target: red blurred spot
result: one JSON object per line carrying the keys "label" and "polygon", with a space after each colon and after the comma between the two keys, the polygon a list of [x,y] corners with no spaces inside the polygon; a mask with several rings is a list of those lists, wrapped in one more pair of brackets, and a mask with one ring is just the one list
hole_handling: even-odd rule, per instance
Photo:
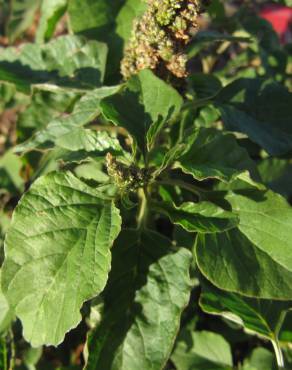
{"label": "red blurred spot", "polygon": [[264,7],[260,13],[260,16],[265,19],[271,23],[274,29],[278,34],[282,41],[285,41],[286,37],[290,30],[290,25],[292,22],[292,7],[289,7],[275,4],[271,4]]}

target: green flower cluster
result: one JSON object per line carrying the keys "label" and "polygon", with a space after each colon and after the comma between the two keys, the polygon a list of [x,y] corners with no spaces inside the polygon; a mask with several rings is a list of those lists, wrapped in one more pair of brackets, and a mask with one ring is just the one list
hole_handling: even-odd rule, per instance
{"label": "green flower cluster", "polygon": [[108,174],[113,181],[119,189],[123,192],[127,192],[134,191],[139,188],[142,187],[148,183],[150,179],[150,175],[146,169],[141,169],[133,165],[129,166],[117,161],[109,152],[106,157],[106,165]]}
{"label": "green flower cluster", "polygon": [[185,46],[190,40],[192,32],[198,28],[197,21],[201,0],[147,0],[148,7],[142,18],[135,21],[134,24],[132,36],[125,50],[125,55],[121,67],[121,72],[125,79],[145,68],[155,70],[158,75],[164,74],[168,72],[179,78],[185,77],[187,73],[186,68],[187,57],[185,53]]}

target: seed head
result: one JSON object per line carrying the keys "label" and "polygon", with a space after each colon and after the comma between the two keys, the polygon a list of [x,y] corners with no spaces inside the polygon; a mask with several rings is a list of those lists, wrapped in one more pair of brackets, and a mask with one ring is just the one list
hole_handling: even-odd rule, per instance
{"label": "seed head", "polygon": [[121,71],[125,79],[127,79],[141,70],[147,68],[154,70],[158,75],[160,70],[165,70],[176,77],[181,78],[185,77],[187,73],[186,67],[187,59],[185,52],[185,48],[191,38],[193,31],[198,30],[197,20],[201,4],[201,0],[145,0],[148,5],[147,9],[143,16],[135,21],[131,38],[125,50],[125,55],[121,65]]}

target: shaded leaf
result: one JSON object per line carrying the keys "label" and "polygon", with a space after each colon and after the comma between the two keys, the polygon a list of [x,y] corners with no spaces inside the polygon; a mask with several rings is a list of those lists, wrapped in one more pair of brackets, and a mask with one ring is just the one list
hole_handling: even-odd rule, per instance
{"label": "shaded leaf", "polygon": [[263,181],[269,188],[287,198],[292,195],[292,163],[290,160],[274,158],[268,158],[261,161],[258,165],[258,169],[260,173],[261,177]]}
{"label": "shaded leaf", "polygon": [[182,104],[182,99],[176,90],[158,78],[149,70],[143,70],[137,75],[131,78],[121,90],[116,94],[102,100],[101,105],[102,112],[105,117],[116,125],[126,128],[136,141],[141,150],[145,155],[146,147],[150,148],[155,141],[160,130],[167,121],[176,116],[180,109]]}
{"label": "shaded leaf", "polygon": [[98,131],[87,129],[81,127],[72,130],[71,132],[66,135],[61,136],[60,138],[56,138],[55,145],[73,152],[79,151],[92,152],[104,152],[111,149],[111,150],[122,151],[119,141],[115,138],[110,136],[108,132],[102,131]]}
{"label": "shaded leaf", "polygon": [[278,340],[279,331],[283,322],[283,320],[288,310],[292,306],[292,302],[288,302],[268,300],[258,299],[245,297],[238,294],[227,292],[219,289],[203,279],[202,284],[203,289],[200,298],[200,305],[203,310],[210,314],[220,315],[242,326],[250,332],[252,332],[271,341]]}
{"label": "shaded leaf", "polygon": [[113,264],[107,288],[104,297],[105,301],[104,314],[101,322],[89,338],[89,359],[85,370],[108,369],[130,370],[145,369],[159,370],[164,367],[172,349],[180,323],[180,317],[183,309],[188,302],[191,287],[189,273],[191,258],[190,252],[184,248],[173,249],[169,240],[152,231],[146,231],[141,234],[133,230],[125,230],[121,234],[113,249]]}
{"label": "shaded leaf", "polygon": [[222,42],[226,41],[237,42],[249,42],[251,38],[245,37],[240,37],[222,33],[219,32],[214,30],[210,30],[206,31],[201,31],[196,34],[193,40],[193,42],[202,42],[206,43],[213,42]]}
{"label": "shaded leaf", "polygon": [[0,159],[0,190],[7,190],[11,192],[16,191],[24,191],[24,181],[20,175],[20,172],[23,165],[20,158],[13,154],[11,150],[8,150]]}
{"label": "shaded leaf", "polygon": [[244,195],[234,193],[230,193],[226,198],[231,204],[234,212],[238,213],[240,219],[239,228],[243,234],[245,234],[250,241],[268,256],[269,256],[277,263],[288,271],[292,272],[292,209],[285,199],[279,195],[270,191],[264,193],[251,191]]}
{"label": "shaded leaf", "polygon": [[[34,91],[34,92],[25,110],[19,114],[17,122],[18,129],[19,131],[31,134],[31,130],[39,130],[45,128],[50,121],[62,114],[69,111],[72,106],[79,97],[79,95],[75,92],[58,92],[38,91]],[[23,139],[22,135],[20,139]],[[24,137],[26,138],[26,134]]]}
{"label": "shaded leaf", "polygon": [[36,149],[48,149],[58,145],[56,141],[62,142],[62,140],[66,141],[70,135],[74,135],[74,131],[78,133],[81,127],[95,119],[100,113],[100,102],[103,97],[113,94],[117,91],[117,87],[101,87],[85,94],[75,105],[72,113],[68,115],[62,115],[53,119],[53,120],[49,122],[46,128],[37,132],[27,141],[19,145],[15,148],[15,152],[21,152]]}
{"label": "shaded leaf", "polygon": [[177,370],[232,370],[232,357],[230,345],[221,335],[207,331],[193,332],[185,330],[179,338],[174,352],[171,358],[175,365]]}
{"label": "shaded leaf", "polygon": [[292,310],[288,311],[283,322],[283,324],[281,327],[280,333],[279,334],[279,338],[281,342],[291,343],[292,341]]}
{"label": "shaded leaf", "polygon": [[111,79],[115,83],[121,79],[120,64],[124,54],[124,50],[131,35],[135,19],[139,17],[143,14],[146,9],[147,5],[144,1],[138,0],[124,0],[120,8],[115,20],[115,24],[108,38],[107,43],[109,46],[109,61],[107,67],[107,80],[111,81]]}
{"label": "shaded leaf", "polygon": [[72,29],[74,33],[82,33],[91,38],[99,39],[103,36],[102,33],[109,32],[115,21],[115,17],[117,5],[120,1],[115,0],[110,3],[105,0],[94,1],[96,0],[68,0],[68,12],[71,29]]}
{"label": "shaded leaf", "polygon": [[101,85],[103,80],[107,55],[107,45],[96,41],[89,41],[81,37],[68,35],[61,36],[44,45],[32,44],[24,44],[19,47],[0,48],[0,81],[6,81],[15,84],[19,90],[29,93],[31,88],[34,84],[54,83],[59,86],[74,88],[92,89]]}
{"label": "shaded leaf", "polygon": [[222,118],[226,129],[245,133],[253,141],[257,143],[269,153],[276,156],[284,154],[292,150],[292,132],[290,118],[292,114],[292,93],[288,91],[285,87],[275,83],[269,83],[262,79],[239,79],[224,88],[216,99],[216,103],[222,114]]}
{"label": "shaded leaf", "polygon": [[259,370],[263,369],[268,370],[277,370],[278,368],[275,357],[270,351],[264,348],[256,348],[252,353],[250,357],[251,358],[246,359],[244,362],[243,370]]}
{"label": "shaded leaf", "polygon": [[177,167],[181,168],[186,173],[192,175],[195,179],[200,180],[211,178],[215,178],[227,182],[233,180],[244,172],[249,171],[253,178],[257,178],[257,171],[255,165],[248,155],[247,151],[239,146],[236,141],[235,137],[231,134],[219,132],[215,129],[205,128],[200,128],[186,138],[186,144],[181,144],[181,153],[177,156]]}
{"label": "shaded leaf", "polygon": [[219,107],[225,127],[229,130],[244,132],[250,139],[258,144],[266,150],[270,154],[275,156],[283,154],[292,150],[292,135],[281,131],[276,127],[264,122],[260,122],[245,112],[231,106],[221,105]]}
{"label": "shaded leaf", "polygon": [[190,59],[196,56],[209,48],[214,45],[216,46],[221,43],[251,43],[251,37],[243,37],[231,35],[213,30],[207,30],[205,31],[200,31],[194,36],[187,49],[189,59]]}
{"label": "shaded leaf", "polygon": [[120,63],[123,56],[124,43],[129,38],[132,28],[133,19],[142,14],[146,6],[145,2],[138,0],[112,0],[110,3],[106,0],[69,0],[68,14],[69,16],[69,22],[74,33],[82,34],[91,39],[105,42],[109,47],[109,56],[106,71],[107,76],[106,81],[110,84],[116,84],[120,79]]}
{"label": "shaded leaf", "polygon": [[186,202],[179,206],[173,204],[168,202],[152,202],[154,209],[168,216],[173,223],[181,226],[186,230],[190,232],[210,233],[228,230],[236,227],[239,221],[236,215],[221,208],[210,202],[204,201],[199,203]]}
{"label": "shaded leaf", "polygon": [[[292,270],[286,268],[271,256],[249,240],[244,234],[237,229],[234,229],[226,232],[215,234],[199,234],[197,238],[195,250],[197,263],[199,268],[203,275],[217,287],[221,289],[251,297],[260,298],[286,300],[290,300],[292,292]],[[282,248],[279,253],[283,252]]]}
{"label": "shaded leaf", "polygon": [[110,136],[110,134],[105,131],[97,131],[81,128],[74,129],[70,132],[60,137],[60,139],[56,139],[55,144],[58,148],[64,149],[58,156],[58,160],[65,162],[77,162],[87,161],[91,158],[96,159],[101,157],[104,159],[105,153],[111,153],[115,155],[123,155],[124,152],[117,138]]}
{"label": "shaded leaf", "polygon": [[[201,73],[201,74],[197,73],[193,74],[188,78],[191,89],[192,89],[198,98],[205,98],[203,99],[210,98],[214,98],[215,95],[220,91],[222,87],[222,83],[221,82],[218,78],[213,75],[209,75]],[[196,100],[195,99],[194,104],[196,104]]]}

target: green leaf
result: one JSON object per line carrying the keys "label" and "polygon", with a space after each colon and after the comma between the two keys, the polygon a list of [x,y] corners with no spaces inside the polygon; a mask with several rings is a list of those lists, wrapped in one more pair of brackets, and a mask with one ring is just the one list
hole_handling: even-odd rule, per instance
{"label": "green leaf", "polygon": [[103,80],[107,55],[107,45],[96,41],[89,41],[81,37],[67,35],[59,37],[44,45],[32,44],[24,44],[20,47],[0,48],[0,81],[7,81],[15,84],[18,89],[24,92],[29,93],[32,86],[38,84],[52,83],[62,87],[84,89],[92,89],[101,85]]}
{"label": "green leaf", "polygon": [[104,152],[111,149],[111,150],[122,151],[121,147],[118,140],[105,131],[98,131],[87,129],[81,128],[74,129],[66,135],[61,136],[60,138],[56,138],[55,145],[61,148],[66,149],[70,151],[80,151],[82,150],[86,152]]}
{"label": "green leaf", "polygon": [[224,88],[216,99],[216,103],[221,112],[225,127],[229,130],[246,133],[250,139],[258,144],[266,150],[271,155],[278,156],[286,153],[292,151],[292,131],[290,122],[290,118],[292,114],[292,93],[288,91],[285,87],[275,83],[269,83],[261,79],[239,79]]}
{"label": "green leaf", "polygon": [[[197,74],[193,74],[188,78],[191,89],[192,89],[198,98],[205,99],[210,98],[208,99],[214,98],[215,95],[222,89],[222,85],[220,80],[213,75],[209,75],[201,73],[195,73]],[[194,100],[194,105],[196,105],[196,100]]]}
{"label": "green leaf", "polygon": [[[210,47],[213,44],[218,47],[219,46],[215,44],[224,43],[234,43],[236,42],[247,43],[251,42],[251,38],[247,37],[240,37],[221,33],[217,31],[211,30],[206,31],[200,31],[194,36],[187,49],[188,53],[188,57],[189,59],[193,58],[199,54],[206,50],[209,51]],[[213,0],[212,5],[215,1]]]}
{"label": "green leaf", "polygon": [[226,198],[231,204],[234,212],[238,213],[240,219],[239,228],[255,246],[263,252],[283,268],[292,273],[292,209],[285,199],[279,195],[270,191],[264,193],[252,191],[244,195],[234,193],[230,193]]}
{"label": "green leaf", "polygon": [[141,16],[145,12],[147,5],[144,1],[138,0],[124,0],[122,5],[117,15],[115,20],[115,24],[111,32],[108,37],[107,43],[109,46],[109,59],[110,61],[107,66],[107,80],[111,81],[112,79],[116,84],[115,80],[119,81],[121,77],[120,74],[120,64],[123,57],[124,51],[126,44],[130,37],[132,33],[133,25],[134,21]]}
{"label": "green leaf", "polygon": [[84,160],[84,163],[79,164],[75,169],[74,167],[74,172],[79,179],[84,180],[92,180],[99,184],[102,184],[109,183],[109,176],[103,171],[103,167],[104,161],[102,161],[90,158],[87,158],[88,159]]}
{"label": "green leaf", "polygon": [[257,178],[257,171],[255,165],[248,155],[247,151],[238,145],[235,138],[232,134],[219,132],[217,129],[201,128],[196,130],[193,134],[186,138],[186,144],[181,144],[181,153],[177,157],[177,167],[181,168],[186,173],[191,175],[198,180],[204,180],[210,178],[215,178],[223,181],[228,182],[233,180],[244,172],[249,171],[253,178]]}
{"label": "green leaf", "polygon": [[263,182],[269,184],[269,186],[273,186],[273,183],[283,176],[288,177],[287,174],[288,175],[292,168],[292,164],[291,160],[287,159],[272,158],[270,157],[262,160],[258,163],[258,169],[260,173]]}
{"label": "green leaf", "polygon": [[226,232],[215,234],[199,234],[196,241],[195,251],[198,267],[204,276],[217,287],[221,289],[251,297],[260,298],[286,300],[290,300],[292,293],[292,271],[284,267],[251,241],[242,233],[236,228]]}
{"label": "green leaf", "polygon": [[45,128],[50,121],[62,114],[64,114],[69,111],[72,106],[75,103],[79,96],[76,92],[70,92],[68,91],[64,92],[34,91],[34,92],[25,110],[19,114],[17,124],[19,130],[27,133],[31,133],[31,130],[39,130]]}
{"label": "green leaf", "polygon": [[286,342],[287,344],[292,342],[292,309],[290,309],[287,313],[283,322],[283,324],[281,327],[281,329],[279,334],[279,338],[282,343],[284,343]]}
{"label": "green leaf", "polygon": [[201,127],[214,127],[214,123],[218,121],[220,118],[220,112],[217,108],[212,105],[208,105],[201,108],[198,116],[196,120],[195,121],[195,125]]}
{"label": "green leaf", "polygon": [[0,265],[2,265],[4,258],[4,241],[5,235],[9,227],[10,223],[10,219],[8,215],[2,211],[0,211]]}
{"label": "green leaf", "polygon": [[7,106],[7,105],[12,102],[15,96],[16,92],[16,91],[15,87],[9,84],[1,83],[0,84],[0,110],[1,114]]}
{"label": "green leaf", "polygon": [[189,271],[191,260],[191,255],[189,251],[183,248],[177,249],[172,248],[170,241],[156,232],[146,231],[141,234],[134,230],[126,230],[121,233],[113,249],[113,262],[109,280],[104,297],[104,314],[100,323],[89,339],[89,359],[85,370],[108,369],[130,370],[145,369],[160,370],[164,367],[172,349],[179,326],[182,311],[188,302],[191,289]]}
{"label": "green leaf", "polygon": [[177,207],[176,205],[168,202],[155,202],[151,203],[155,210],[167,215],[170,219],[172,223],[180,225],[189,232],[214,233],[231,229],[237,226],[239,221],[236,215],[221,208],[210,202],[204,201],[199,203],[187,202]]}
{"label": "green leaf", "polygon": [[12,43],[25,31],[31,26],[34,20],[35,14],[40,4],[40,0],[10,0],[10,14],[8,22],[6,29],[7,36],[9,37],[10,43]]}
{"label": "green leaf", "polygon": [[292,302],[288,302],[258,299],[245,297],[238,294],[222,291],[203,279],[202,284],[203,289],[200,298],[200,305],[203,310],[210,314],[219,315],[242,326],[250,332],[272,341],[278,340],[279,332],[285,316],[288,310],[292,306]]}
{"label": "green leaf", "polygon": [[48,41],[52,37],[56,27],[57,23],[63,15],[66,9],[67,5],[67,0],[43,0],[41,8],[41,15],[38,28],[37,30],[36,37],[37,42],[43,42]]}
{"label": "green leaf", "polygon": [[292,135],[284,132],[281,132],[278,127],[270,125],[268,122],[260,122],[245,112],[231,106],[225,105],[220,105],[219,109],[222,115],[222,119],[225,125],[226,129],[245,133],[253,141],[261,146],[271,155],[276,156],[292,151]]}
{"label": "green leaf", "polygon": [[81,319],[80,309],[84,301],[92,298],[101,292],[105,286],[110,268],[111,258],[110,248],[120,229],[121,220],[118,211],[111,200],[107,200],[101,193],[83,183],[69,173],[52,173],[38,179],[20,201],[14,213],[12,223],[7,235],[5,245],[5,259],[2,275],[2,285],[3,291],[15,313],[22,321],[25,339],[35,347],[45,344],[57,345],[62,341],[66,332],[77,325]]}
{"label": "green leaf", "polygon": [[55,144],[58,148],[66,149],[58,155],[58,160],[62,160],[64,162],[77,162],[88,161],[91,157],[95,160],[101,157],[104,159],[105,153],[112,153],[116,156],[125,154],[117,138],[110,136],[110,134],[104,131],[97,131],[81,128],[77,128],[67,134],[60,137],[60,139],[56,139]]}
{"label": "green leaf", "polygon": [[62,115],[53,119],[53,120],[49,122],[46,128],[37,132],[27,141],[17,146],[14,151],[17,152],[22,152],[37,149],[49,149],[59,144],[57,142],[61,143],[67,141],[71,134],[74,136],[76,141],[76,133],[80,132],[80,128],[86,124],[94,120],[100,113],[100,102],[103,97],[113,94],[117,91],[118,87],[101,87],[85,94],[75,105],[72,113],[66,116]]}
{"label": "green leaf", "polygon": [[4,189],[13,192],[13,190],[20,191],[24,191],[24,180],[20,177],[20,172],[23,165],[20,158],[13,154],[11,150],[8,150],[0,159],[0,192]]}
{"label": "green leaf", "polygon": [[287,199],[292,195],[292,162],[291,160],[275,158],[267,158],[263,160],[258,164],[258,169],[262,178],[263,182],[272,190],[282,195]]}
{"label": "green leaf", "polygon": [[177,370],[232,370],[232,358],[231,349],[229,343],[220,335],[209,331],[193,332],[185,330],[179,338],[174,352],[171,358],[175,365]]}
{"label": "green leaf", "polygon": [[244,365],[242,369],[245,370],[263,370],[261,369],[270,370],[278,370],[278,365],[277,367],[275,356],[268,350],[264,348],[256,348],[252,353],[250,357],[244,361]]}
{"label": "green leaf", "polygon": [[107,75],[106,81],[113,85],[120,80],[120,63],[123,56],[124,43],[130,36],[134,19],[143,13],[146,5],[142,0],[113,0],[110,2],[107,0],[69,0],[68,13],[70,26],[74,33],[81,34],[91,39],[105,42],[109,47],[109,57],[106,71]]}
{"label": "green leaf", "polygon": [[137,75],[131,78],[123,88],[116,94],[102,100],[101,107],[103,114],[107,119],[116,125],[126,128],[136,141],[141,150],[145,155],[146,149],[146,145],[150,149],[154,143],[161,129],[165,123],[177,115],[182,105],[182,99],[175,89],[168,85],[163,81],[158,78],[149,70],[143,70]]}
{"label": "green leaf", "polygon": [[70,26],[74,33],[82,33],[91,38],[99,39],[100,36],[101,38],[103,33],[109,32],[115,20],[115,8],[120,1],[115,0],[111,2],[104,0],[68,0],[68,11]]}
{"label": "green leaf", "polygon": [[207,31],[201,31],[196,34],[193,40],[194,43],[199,42],[205,43],[216,42],[223,42],[227,41],[234,42],[249,42],[251,38],[245,37],[240,37],[222,33],[213,30],[209,30]]}
{"label": "green leaf", "polygon": [[134,20],[143,14],[146,9],[146,4],[139,0],[126,0],[121,8],[119,13],[116,18],[116,31],[117,35],[125,41],[129,40],[132,32]]}

